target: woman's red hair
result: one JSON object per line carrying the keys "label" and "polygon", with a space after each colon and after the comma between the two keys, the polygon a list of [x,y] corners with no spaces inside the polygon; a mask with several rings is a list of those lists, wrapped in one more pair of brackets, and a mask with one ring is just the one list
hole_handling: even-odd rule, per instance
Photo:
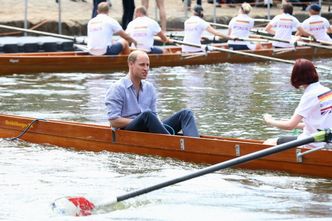
{"label": "woman's red hair", "polygon": [[312,62],[306,59],[297,59],[293,67],[291,78],[291,85],[298,89],[300,86],[304,85],[308,85],[319,81],[319,77],[317,73],[316,69]]}

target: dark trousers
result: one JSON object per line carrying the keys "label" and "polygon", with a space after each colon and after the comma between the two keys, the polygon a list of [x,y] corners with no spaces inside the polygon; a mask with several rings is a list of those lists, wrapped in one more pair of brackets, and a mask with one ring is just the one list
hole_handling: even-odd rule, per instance
{"label": "dark trousers", "polygon": [[150,111],[146,111],[142,113],[133,120],[127,127],[123,128],[125,130],[147,132],[165,134],[177,134],[182,129],[183,135],[187,136],[198,137],[199,135],[196,125],[194,117],[192,111],[187,109],[182,109],[182,110],[174,114],[161,122],[158,118],[157,115]]}
{"label": "dark trousers", "polygon": [[[202,1],[201,0],[197,0],[196,3],[198,5],[202,5]],[[187,4],[190,8],[191,4],[191,0],[188,0],[187,3]],[[183,4],[185,1],[186,0],[182,0]]]}
{"label": "dark trousers", "polygon": [[133,20],[133,17],[135,8],[135,4],[134,0],[122,0],[123,8],[122,24],[122,28],[125,30],[126,29],[129,22]]}

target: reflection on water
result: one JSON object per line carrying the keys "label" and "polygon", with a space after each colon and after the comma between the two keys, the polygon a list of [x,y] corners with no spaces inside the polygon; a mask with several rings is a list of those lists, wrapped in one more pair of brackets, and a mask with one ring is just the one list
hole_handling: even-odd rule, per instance
{"label": "reflection on water", "polygon": [[[84,195],[98,201],[106,200],[112,195],[118,195],[188,173],[205,166],[176,161],[169,159],[104,152],[99,153],[70,151],[48,146],[0,140],[0,173],[3,178],[0,182],[1,205],[0,220],[77,220],[76,218],[55,216],[50,210],[49,205],[56,198],[68,195]],[[286,174],[261,171],[234,170],[228,169],[135,198],[116,205],[113,212],[102,213],[93,216],[92,220],[215,220],[221,217],[225,220],[316,220],[329,220],[332,215],[332,185],[330,180],[304,177],[290,176]],[[299,100],[302,92],[294,89],[288,84],[291,67],[286,64],[261,63],[257,64],[223,64],[207,66],[177,67],[163,67],[151,70],[149,78],[158,88],[159,98],[158,102],[161,119],[182,108],[189,107],[195,112],[200,131],[205,134],[260,139],[287,133],[267,126],[262,121],[262,113],[269,113],[279,118],[291,116]],[[107,124],[104,106],[104,96],[110,84],[123,76],[125,72],[108,74],[63,74],[9,75],[0,77],[0,105],[2,113],[14,114],[35,117]],[[330,73],[322,73],[321,77],[324,84],[332,87]],[[330,60],[317,61],[326,65],[332,65]]]}

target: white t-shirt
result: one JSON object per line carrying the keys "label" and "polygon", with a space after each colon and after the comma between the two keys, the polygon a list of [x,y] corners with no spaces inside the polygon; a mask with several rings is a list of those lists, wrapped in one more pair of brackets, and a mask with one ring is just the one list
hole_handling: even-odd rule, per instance
{"label": "white t-shirt", "polygon": [[[203,32],[208,28],[209,24],[209,23],[205,21],[201,18],[197,16],[192,16],[184,22],[184,37],[183,41],[185,42],[194,44],[201,45],[201,37]],[[199,48],[182,45],[182,52],[188,53],[189,52],[198,52],[203,50]]]}
{"label": "white t-shirt", "polygon": [[[233,37],[248,38],[250,34],[250,30],[254,27],[254,19],[253,19],[246,14],[239,14],[239,15],[231,19],[230,23],[229,24],[229,28],[231,31],[230,35]],[[241,45],[247,45],[250,50],[253,46],[255,49],[255,44],[251,44],[250,42],[240,41],[228,40],[228,44]]]}
{"label": "white t-shirt", "polygon": [[160,32],[161,32],[161,29],[158,23],[154,20],[146,16],[142,16],[144,17],[138,17],[129,23],[127,27],[126,31],[131,37],[137,41],[137,48],[140,49],[147,50],[145,51],[150,52],[154,42],[154,36]]}
{"label": "white t-shirt", "polygon": [[[300,25],[300,23],[297,18],[289,14],[287,14],[283,13],[274,17],[270,22],[270,23],[275,31],[275,38],[291,41],[292,37],[292,32],[297,30]],[[293,47],[293,45],[286,43],[274,41],[273,43],[272,43],[274,47]]]}
{"label": "white t-shirt", "polygon": [[332,91],[328,88],[323,86],[318,82],[310,84],[305,90],[301,98],[300,102],[294,113],[303,117],[304,126],[303,133],[297,138],[304,138],[309,136],[317,132],[317,129],[324,129],[332,127]]}
{"label": "white t-shirt", "polygon": [[317,40],[326,41],[332,41],[332,40],[327,33],[327,30],[330,26],[328,20],[318,15],[312,15],[307,19],[303,21],[302,26],[303,28],[313,34],[314,36]]}
{"label": "white t-shirt", "polygon": [[114,34],[122,30],[122,28],[118,22],[114,19],[105,14],[98,14],[95,18],[91,19],[88,23],[87,29],[88,35],[88,41],[87,46],[90,53],[94,55],[102,55],[106,53],[107,47],[112,45],[112,40],[113,34]]}

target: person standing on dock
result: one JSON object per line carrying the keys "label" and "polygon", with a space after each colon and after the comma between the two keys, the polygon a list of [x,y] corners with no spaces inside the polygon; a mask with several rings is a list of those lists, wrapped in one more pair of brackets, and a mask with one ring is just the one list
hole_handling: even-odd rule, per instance
{"label": "person standing on dock", "polygon": [[[254,27],[254,19],[249,16],[249,14],[251,10],[251,6],[247,3],[242,3],[239,10],[239,15],[231,19],[228,30],[228,35],[233,37],[244,38],[249,38],[251,29]],[[228,43],[229,48],[233,49],[234,50],[254,50],[262,48],[259,44],[255,44],[250,42],[229,40]]]}
{"label": "person standing on dock", "polygon": [[144,6],[140,6],[135,9],[135,19],[129,23],[127,28],[126,31],[132,38],[136,40],[137,44],[136,48],[145,51],[149,53],[157,54],[161,54],[164,52],[161,48],[153,46],[154,42],[154,37],[155,35],[159,36],[162,42],[169,42],[169,40],[162,31],[158,23],[152,19],[147,16],[147,11],[145,7]]}
{"label": "person standing on dock", "polygon": [[[200,45],[201,43],[202,32],[207,31],[212,34],[216,36],[230,40],[231,40],[235,39],[219,32],[210,25],[209,23],[202,19],[204,15],[202,14],[203,10],[202,6],[198,5],[197,4],[194,8],[193,14],[190,18],[185,21],[184,26],[184,37],[183,42],[193,44]],[[182,46],[182,52],[187,53],[197,52],[201,52],[203,50],[200,48],[183,45]]]}
{"label": "person standing on dock", "polygon": [[[109,10],[109,6],[107,2],[101,2],[98,6],[97,10],[98,14],[96,17],[91,19],[88,23],[88,41],[87,45],[89,53],[96,55],[116,55],[121,53],[125,54],[129,54],[129,46],[128,42],[136,44],[136,41],[127,34],[116,20],[108,16]],[[123,38],[117,42],[113,43],[113,34],[116,34]]]}
{"label": "person standing on dock", "polygon": [[[156,2],[157,7],[159,10],[159,15],[161,28],[163,32],[166,32],[167,21],[166,18],[166,13],[164,0],[155,0]],[[149,0],[141,0],[143,6],[148,10],[149,6]]]}
{"label": "person standing on dock", "polygon": [[316,40],[323,41],[332,42],[332,40],[327,33],[332,33],[332,28],[330,25],[329,21],[321,16],[320,17],[321,6],[317,4],[313,4],[309,6],[309,13],[310,17],[307,19],[303,21],[302,26],[305,30],[313,34]]}
{"label": "person standing on dock", "polygon": [[135,50],[129,54],[128,61],[129,73],[111,86],[106,95],[105,102],[108,118],[112,127],[126,130],[146,132],[165,134],[176,134],[182,130],[184,136],[189,136],[198,137],[199,135],[193,114],[190,110],[184,109],[176,113],[163,121],[160,120],[157,113],[157,100],[156,89],[151,83],[146,80],[150,66],[149,58],[145,51]]}
{"label": "person standing on dock", "polygon": [[[294,45],[290,42],[295,41],[299,40],[297,39],[292,40],[292,33],[293,31],[297,31],[301,34],[299,35],[312,36],[313,38],[313,35],[302,28],[298,19],[293,16],[293,6],[290,4],[284,4],[283,7],[283,14],[278,15],[273,18],[265,28],[265,32],[266,31],[271,34],[277,39],[272,43],[274,47],[281,48],[294,47]],[[291,43],[287,43],[278,41],[278,39],[286,41],[288,41]]]}
{"label": "person standing on dock", "polygon": [[303,88],[304,92],[298,105],[292,117],[287,120],[275,120],[271,115],[267,114],[263,115],[265,122],[270,125],[278,128],[287,130],[298,129],[303,129],[303,133],[298,136],[284,136],[277,139],[271,139],[265,142],[267,144],[279,144],[288,142],[294,140],[308,137],[317,132],[317,130],[322,129],[331,128],[332,122],[332,90],[320,84],[318,74],[315,67],[311,61],[304,59],[297,59],[293,67],[290,82],[295,89]]}
{"label": "person standing on dock", "polygon": [[135,1],[133,0],[122,0],[123,9],[122,22],[122,27],[124,30],[128,27],[127,26],[133,19],[135,7]]}

